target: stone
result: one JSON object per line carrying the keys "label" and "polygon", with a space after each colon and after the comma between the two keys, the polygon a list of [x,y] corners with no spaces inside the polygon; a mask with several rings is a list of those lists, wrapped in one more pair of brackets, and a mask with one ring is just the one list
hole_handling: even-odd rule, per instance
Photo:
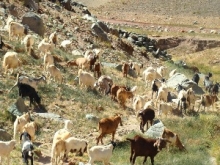
{"label": "stone", "polygon": [[44,24],[42,18],[38,15],[32,12],[28,12],[27,14],[26,12],[22,18],[22,24],[24,24],[25,26],[25,24],[29,26],[29,29],[33,31],[43,37],[45,32],[45,29]]}

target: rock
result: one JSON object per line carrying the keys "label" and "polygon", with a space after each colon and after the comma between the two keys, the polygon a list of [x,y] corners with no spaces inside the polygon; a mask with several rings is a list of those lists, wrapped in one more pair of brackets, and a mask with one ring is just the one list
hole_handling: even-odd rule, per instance
{"label": "rock", "polygon": [[36,14],[32,12],[29,12],[25,14],[24,15],[22,18],[22,24],[24,24],[25,26],[25,24],[29,26],[30,30],[31,30],[40,35],[40,36],[44,36],[44,34],[45,30],[43,21],[40,16],[39,16]]}
{"label": "rock", "polygon": [[175,89],[178,84],[182,85],[185,89],[188,89],[192,87],[193,91],[194,89],[195,94],[203,94],[204,92],[201,87],[199,87],[196,83],[191,80],[188,79],[185,75],[180,73],[177,73],[175,74],[167,80],[167,86],[172,88]]}
{"label": "rock", "polygon": [[97,23],[93,23],[91,27],[92,30],[95,35],[98,36],[101,40],[105,41],[109,41],[108,36],[107,35]]}
{"label": "rock", "polygon": [[[33,11],[38,11],[39,7],[38,4],[38,0],[24,0],[24,6],[28,7],[29,8],[35,10]],[[37,3],[36,4],[36,2],[37,2]]]}
{"label": "rock", "polygon": [[164,129],[164,124],[158,119],[159,120],[155,120],[153,124],[145,133],[148,137],[155,138],[162,137],[162,136]]}
{"label": "rock", "polygon": [[101,26],[101,28],[104,32],[109,33],[109,29],[107,25],[101,21],[98,20],[97,23],[100,28]]}
{"label": "rock", "polygon": [[28,108],[24,103],[24,101],[20,96],[15,103],[9,107],[8,111],[9,111],[11,115],[12,113],[12,120],[14,121],[16,118],[16,116],[20,116],[24,113],[28,112]]}
{"label": "rock", "polygon": [[12,135],[11,135],[4,130],[2,129],[0,129],[0,140],[3,141],[8,141],[12,139]]}

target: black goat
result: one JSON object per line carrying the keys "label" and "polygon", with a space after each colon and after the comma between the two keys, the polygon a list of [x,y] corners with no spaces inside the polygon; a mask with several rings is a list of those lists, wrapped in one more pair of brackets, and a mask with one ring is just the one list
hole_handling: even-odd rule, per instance
{"label": "black goat", "polygon": [[39,105],[40,105],[41,99],[38,95],[34,88],[29,85],[20,83],[18,84],[19,92],[19,96],[23,97],[21,98],[28,97],[30,98],[30,106],[35,102]]}
{"label": "black goat", "polygon": [[31,165],[33,165],[33,152],[34,148],[32,142],[30,140],[26,140],[22,145],[22,154],[23,162],[27,165],[28,165],[28,159],[30,159],[31,163]]}
{"label": "black goat", "polygon": [[198,85],[200,78],[199,74],[197,73],[195,73],[192,78],[192,82],[193,81]]}
{"label": "black goat", "polygon": [[215,84],[210,85],[208,89],[209,93],[214,95],[218,95],[219,91],[219,83],[215,83]]}
{"label": "black goat", "polygon": [[136,135],[133,139],[129,138],[127,138],[125,139],[131,142],[131,148],[130,163],[133,165],[135,164],[136,157],[140,156],[144,157],[143,165],[147,161],[147,157],[150,157],[151,161],[151,165],[154,165],[154,158],[157,154],[158,153],[164,148],[165,148],[168,142],[170,143],[170,141],[161,138],[157,139],[145,138],[138,135]]}
{"label": "black goat", "polygon": [[147,125],[147,130],[148,128],[148,122],[149,120],[152,127],[153,122],[154,117],[155,119],[155,111],[153,109],[149,108],[142,110],[139,112],[137,117],[140,117],[141,121],[140,125],[140,129],[144,134],[144,127],[146,123]]}

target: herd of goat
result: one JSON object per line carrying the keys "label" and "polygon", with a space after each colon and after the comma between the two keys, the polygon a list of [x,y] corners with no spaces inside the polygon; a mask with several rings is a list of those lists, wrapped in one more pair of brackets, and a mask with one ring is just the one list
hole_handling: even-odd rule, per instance
{"label": "herd of goat", "polygon": [[[199,101],[199,108],[202,104],[205,107],[214,107],[215,102],[218,101],[218,97],[219,83],[214,84],[210,79],[212,75],[210,72],[204,79],[204,85],[207,93],[202,95],[200,100],[198,100],[192,88],[185,89],[180,83],[177,87],[175,100],[177,100],[177,104],[169,99],[172,92],[166,84],[166,78],[171,77],[176,74],[176,70],[171,71],[168,77],[168,68],[163,66],[153,67],[149,67],[144,70],[142,78],[147,87],[152,89],[152,95],[139,95],[136,93],[138,86],[131,88],[121,84],[115,84],[112,78],[107,75],[102,75],[102,66],[99,59],[104,50],[98,49],[86,51],[84,56],[67,62],[66,67],[78,66],[78,78],[80,88],[94,88],[99,90],[102,94],[106,95],[110,94],[112,100],[118,102],[119,106],[126,110],[127,101],[132,99],[132,106],[138,118],[140,118],[140,128],[141,132],[145,132],[145,124],[149,129],[148,121],[152,127],[156,114],[154,113],[158,110],[158,115],[171,113],[178,110],[182,115],[187,113],[186,110],[194,110],[195,103]],[[81,155],[85,152],[88,152],[89,159],[88,164],[92,165],[94,161],[103,161],[105,165],[109,164],[113,149],[118,146],[114,141],[114,137],[119,124],[122,125],[122,120],[120,115],[104,118],[99,121],[98,126],[100,134],[96,139],[97,145],[88,149],[88,141],[84,139],[79,139],[72,136],[71,131],[71,121],[66,119],[64,128],[59,130],[54,134],[51,151],[51,160],[52,164],[58,164],[62,160],[68,160],[68,153],[72,151],[78,151]],[[58,45],[57,32],[53,32],[48,39],[44,39],[39,43],[38,48],[39,54],[44,56],[44,70],[47,74],[47,79],[45,75],[38,78],[32,78],[17,73],[16,84],[8,91],[11,91],[16,85],[19,90],[19,97],[30,97],[30,106],[35,103],[41,105],[41,98],[38,94],[38,87],[40,83],[50,82],[52,78],[58,83],[63,83],[63,76],[60,70],[56,67],[54,58],[50,52]],[[154,158],[159,151],[166,147],[166,145],[171,144],[182,150],[186,151],[177,134],[166,128],[165,128],[161,137],[155,139],[147,138],[137,135],[132,139],[126,138],[131,144],[131,150],[130,163],[134,165],[137,156],[141,156],[145,157],[143,163],[150,157],[152,165],[154,164]],[[37,129],[35,122],[30,122],[30,114],[27,113],[17,117],[14,123],[14,140],[6,142],[0,140],[0,157],[8,157],[15,146],[16,142],[16,134],[20,133],[20,140],[22,144],[22,157],[24,162],[28,165],[28,159],[31,159],[31,165],[33,165],[33,153],[34,147],[33,143],[35,139],[35,132]],[[20,37],[25,36],[22,42],[24,44],[26,53],[30,53],[33,48],[35,42],[36,36],[28,34],[26,27],[9,17],[6,25],[9,35],[9,41],[14,36]],[[23,66],[17,52],[12,52],[8,51],[3,58],[3,68],[6,74],[9,69],[14,69]],[[136,62],[123,62],[121,70],[121,75],[126,79],[129,75],[129,70],[134,70],[137,76],[141,76],[141,70],[144,66]],[[112,140],[110,144],[103,146],[103,138],[107,134],[112,134]],[[71,46],[71,41],[65,39],[59,46],[65,49]],[[198,86],[200,77],[196,72],[192,79]],[[102,145],[98,145],[100,141]],[[1,41],[0,43],[5,43]]]}

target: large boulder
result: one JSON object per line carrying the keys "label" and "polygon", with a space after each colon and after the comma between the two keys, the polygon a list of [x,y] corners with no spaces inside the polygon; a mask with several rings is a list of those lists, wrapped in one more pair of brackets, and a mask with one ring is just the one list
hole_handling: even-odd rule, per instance
{"label": "large boulder", "polygon": [[105,41],[109,41],[107,34],[108,33],[105,33],[101,27],[96,23],[93,23],[91,27],[92,30],[94,34],[100,38],[101,40]]}
{"label": "large boulder", "polygon": [[23,99],[20,97],[19,97],[15,103],[10,106],[8,110],[12,116],[12,120],[15,120],[16,118],[16,116],[20,116],[24,113],[28,112],[28,108],[25,104]]}
{"label": "large boulder", "polygon": [[194,90],[195,94],[200,94],[198,95],[204,94],[204,92],[202,88],[197,85],[194,81],[188,79],[185,75],[180,73],[177,73],[175,74],[167,80],[167,86],[172,88],[175,89],[179,83],[181,85],[186,89],[192,88]]}
{"label": "large boulder", "polygon": [[24,24],[25,26],[25,24],[29,26],[30,30],[31,30],[43,37],[44,35],[45,29],[43,21],[40,16],[39,16],[36,14],[32,12],[29,12],[25,14],[24,15],[22,18],[22,24]]}

